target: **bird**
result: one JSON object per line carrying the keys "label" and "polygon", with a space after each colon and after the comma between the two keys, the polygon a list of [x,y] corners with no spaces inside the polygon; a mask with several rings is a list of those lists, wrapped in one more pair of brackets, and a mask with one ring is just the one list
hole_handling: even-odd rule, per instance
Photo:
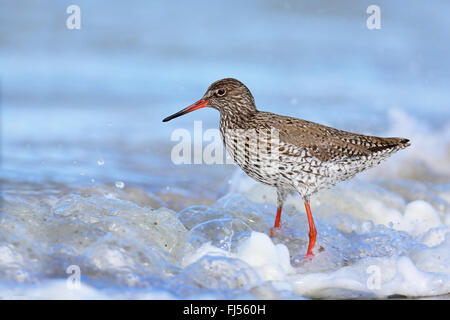
{"label": "bird", "polygon": [[261,183],[277,188],[277,207],[274,225],[269,231],[272,238],[281,227],[281,215],[284,202],[289,194],[298,193],[304,201],[309,227],[309,239],[306,257],[311,259],[314,255],[317,233],[310,207],[310,197],[320,190],[332,187],[338,183],[349,179],[360,172],[373,167],[397,151],[410,146],[409,139],[396,137],[385,138],[354,133],[341,130],[310,121],[258,110],[252,92],[240,81],[233,78],[225,78],[212,83],[200,100],[162,120],[166,122],[195,110],[208,107],[218,110],[220,114],[220,133],[227,152],[248,176]]}

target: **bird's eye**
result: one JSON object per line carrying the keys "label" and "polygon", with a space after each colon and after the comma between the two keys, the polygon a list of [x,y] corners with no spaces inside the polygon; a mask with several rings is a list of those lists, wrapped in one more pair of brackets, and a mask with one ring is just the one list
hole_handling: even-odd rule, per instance
{"label": "bird's eye", "polygon": [[224,96],[226,92],[225,89],[221,89],[223,88],[219,89],[218,89],[216,93],[217,93],[217,96]]}

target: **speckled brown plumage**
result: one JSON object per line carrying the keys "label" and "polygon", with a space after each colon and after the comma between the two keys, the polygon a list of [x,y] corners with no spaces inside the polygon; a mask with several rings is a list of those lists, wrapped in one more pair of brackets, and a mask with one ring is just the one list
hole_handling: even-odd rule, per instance
{"label": "speckled brown plumage", "polygon": [[287,195],[292,192],[298,192],[304,199],[310,227],[310,239],[307,256],[312,256],[316,233],[309,205],[309,197],[320,189],[327,188],[352,177],[359,172],[378,164],[393,153],[410,145],[408,139],[400,138],[384,138],[353,133],[340,130],[309,121],[257,110],[253,96],[247,87],[236,79],[228,78],[214,82],[208,89],[200,101],[163,120],[167,121],[184,114],[203,107],[211,107],[220,111],[220,129],[225,147],[238,165],[252,178],[277,189],[278,203],[277,217],[274,228],[279,228],[282,205]]}

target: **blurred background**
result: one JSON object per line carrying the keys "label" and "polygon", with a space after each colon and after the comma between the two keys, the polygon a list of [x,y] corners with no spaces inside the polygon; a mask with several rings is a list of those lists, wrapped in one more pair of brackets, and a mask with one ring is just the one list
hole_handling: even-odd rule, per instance
{"label": "blurred background", "polygon": [[[383,134],[391,128],[389,112],[394,109],[438,129],[449,122],[450,46],[448,40],[450,21],[444,17],[450,6],[446,1],[433,1],[427,4],[404,2],[378,1],[381,11],[381,30],[369,30],[366,25],[368,1],[226,1],[159,2],[153,1],[116,2],[81,1],[4,1],[0,14],[0,72],[2,88],[2,178],[7,183],[82,183],[123,181],[128,184],[138,184],[154,191],[199,177],[201,181],[218,170],[193,165],[189,168],[172,166],[168,153],[176,142],[170,141],[171,132],[178,127],[193,131],[193,120],[203,120],[203,129],[217,128],[219,116],[215,110],[201,110],[167,124],[160,120],[199,99],[212,81],[227,77],[234,77],[244,82],[253,93],[260,109],[297,117],[367,134]],[[68,30],[66,8],[74,3],[81,8],[81,30]],[[400,128],[391,133],[399,136],[406,134]],[[202,183],[191,185],[206,193]],[[104,165],[97,164],[103,158]]]}
{"label": "blurred background", "polygon": [[[167,123],[160,122],[163,118],[197,101],[212,82],[225,77],[234,77],[245,83],[254,95],[259,109],[310,120],[342,129],[367,134],[404,137],[412,139],[412,146],[388,161],[392,164],[368,173],[369,177],[381,177],[390,175],[438,187],[449,183],[450,135],[450,25],[448,1],[298,1],[294,0],[236,1],[26,1],[2,1],[0,17],[1,140],[1,167],[0,180],[5,212],[24,212],[23,206],[36,210],[51,207],[65,195],[93,191],[103,193],[113,192],[140,205],[150,205],[154,208],[167,207],[176,211],[197,204],[210,205],[229,191],[236,168],[232,165],[174,165],[170,158],[171,149],[178,142],[170,140],[173,130],[183,128],[192,132],[194,120],[203,120],[203,130],[218,128],[219,114],[213,109],[203,109]],[[366,7],[376,3],[381,9],[381,30],[368,30]],[[66,25],[68,5],[78,5],[81,10],[81,29],[69,30]]]}

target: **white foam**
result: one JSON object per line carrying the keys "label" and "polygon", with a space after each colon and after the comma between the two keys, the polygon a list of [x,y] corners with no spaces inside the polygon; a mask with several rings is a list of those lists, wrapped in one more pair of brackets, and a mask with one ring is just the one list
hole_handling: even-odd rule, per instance
{"label": "white foam", "polygon": [[193,253],[186,256],[183,260],[183,268],[194,263],[205,256],[217,256],[237,258],[245,262],[256,270],[263,281],[278,280],[285,280],[287,274],[291,273],[295,270],[291,267],[289,252],[286,246],[282,244],[274,244],[266,234],[258,232],[252,232],[248,238],[237,248],[237,252],[233,253],[213,246],[209,243],[203,245]]}
{"label": "white foam", "polygon": [[293,269],[290,263],[290,259],[289,252],[286,246],[282,244],[275,245],[266,234],[257,232],[252,232],[250,237],[237,249],[237,257],[246,262],[257,270],[264,280],[285,280],[286,274],[293,272]]}
{"label": "white foam", "polygon": [[73,288],[68,287],[66,279],[56,279],[52,280],[42,281],[41,283],[32,285],[26,284],[14,287],[0,285],[0,299],[9,300],[36,300],[40,299],[53,300],[93,300],[116,299],[127,299],[160,300],[174,299],[175,297],[169,293],[161,290],[138,289],[125,291],[114,287],[99,289],[93,287],[86,284],[81,283],[79,287]]}
{"label": "white foam", "polygon": [[[308,225],[303,201],[297,194],[287,198],[283,211],[282,227],[274,239],[267,236],[274,221],[276,209],[276,189],[254,182],[237,167],[229,185],[229,193],[212,204],[186,208],[178,213],[168,209],[184,193],[194,204],[198,199],[190,189],[159,196],[131,186],[116,188],[113,183],[54,192],[37,190],[6,192],[0,216],[0,296],[14,297],[86,299],[157,298],[261,298],[265,299],[314,297],[325,298],[380,297],[398,294],[413,297],[444,295],[450,293],[450,190],[448,186],[448,133],[430,130],[396,110],[392,115],[394,128],[388,135],[411,137],[412,146],[375,168],[331,189],[322,191],[311,198],[311,207],[318,232],[315,256],[312,260],[304,260],[308,244]],[[64,276],[67,265],[79,265],[82,275],[81,290],[67,292]]]}
{"label": "white foam", "polygon": [[[421,247],[411,252],[411,257],[402,255],[396,256],[373,258],[364,258],[349,266],[342,267],[330,272],[313,272],[310,265],[326,262],[326,258],[316,253],[315,261],[304,263],[310,267],[294,268],[290,262],[288,248],[282,244],[275,244],[267,235],[262,233],[252,232],[249,238],[238,247],[235,254],[211,246],[207,243],[189,257],[189,262],[193,263],[207,255],[239,258],[257,271],[261,281],[275,281],[277,289],[294,292],[299,295],[317,298],[326,298],[331,296],[350,297],[387,297],[393,295],[403,295],[411,297],[433,296],[447,294],[450,290],[450,266],[445,270],[429,270],[422,262],[426,256],[428,261],[432,260],[428,254],[439,251],[443,262],[447,265],[450,260],[450,255],[447,244],[435,249]],[[261,282],[254,282],[253,285],[261,285]],[[447,233],[440,230],[441,235]],[[413,256],[418,262],[413,262]],[[422,265],[422,269],[417,266]],[[444,252],[443,248],[448,251]]]}
{"label": "white foam", "polygon": [[395,229],[407,231],[412,235],[419,235],[427,231],[432,228],[442,225],[440,218],[438,214],[430,204],[425,201],[421,200],[418,200],[411,202],[406,206],[405,211],[403,215],[403,219],[399,222],[399,226]]}

